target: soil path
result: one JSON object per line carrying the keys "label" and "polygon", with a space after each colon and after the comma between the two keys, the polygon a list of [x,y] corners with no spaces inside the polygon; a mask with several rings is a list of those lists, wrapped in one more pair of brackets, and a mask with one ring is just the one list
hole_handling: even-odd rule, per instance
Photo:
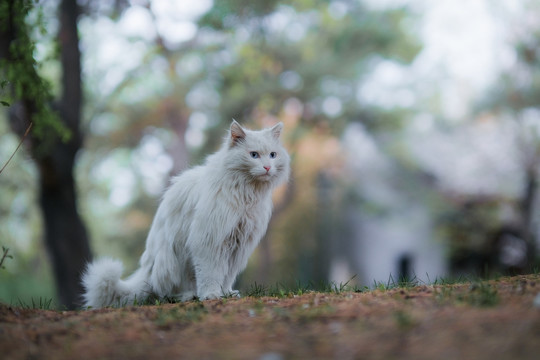
{"label": "soil path", "polygon": [[471,284],[424,286],[364,292],[315,293],[279,298],[271,297],[231,299],[150,306],[68,312],[23,309],[0,304],[0,359],[179,359],[360,359],[540,359],[540,275],[527,275]]}

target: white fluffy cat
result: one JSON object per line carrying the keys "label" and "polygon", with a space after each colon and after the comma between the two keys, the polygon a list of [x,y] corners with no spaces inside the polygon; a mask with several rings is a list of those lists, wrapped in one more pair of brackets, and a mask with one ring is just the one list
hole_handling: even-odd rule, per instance
{"label": "white fluffy cat", "polygon": [[229,294],[238,295],[238,291],[231,289],[236,277],[246,266],[249,257],[266,231],[272,212],[272,190],[289,178],[289,156],[279,140],[284,124],[280,123],[269,129],[251,131],[243,128],[234,120],[220,150],[206,159],[205,164],[186,171],[173,179],[159,206],[148,235],[145,250],[140,260],[140,266],[128,279],[120,280],[124,268],[120,261],[107,258],[89,264],[83,278],[85,306],[96,308],[107,306],[131,304],[136,300],[143,300],[152,295],[160,297],[175,297],[181,300],[188,300],[196,296],[202,299],[213,299]]}

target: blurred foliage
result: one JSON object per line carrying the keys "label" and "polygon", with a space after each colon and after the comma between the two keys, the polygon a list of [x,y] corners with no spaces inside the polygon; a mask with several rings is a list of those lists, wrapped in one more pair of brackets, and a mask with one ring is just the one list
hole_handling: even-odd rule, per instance
{"label": "blurred foliage", "polygon": [[[243,6],[243,13],[258,15],[245,18],[229,10],[233,6],[213,8],[207,16],[219,18],[230,25],[226,29],[238,37],[246,37],[245,41],[232,43],[233,62],[220,70],[216,88],[222,100],[217,110],[224,122],[236,117],[260,125],[265,116],[274,117],[282,115],[287,100],[298,100],[302,111],[296,125],[309,128],[321,121],[331,127],[333,133],[339,134],[347,122],[368,118],[369,110],[361,107],[355,99],[356,90],[365,73],[369,71],[379,58],[390,58],[405,62],[411,61],[420,49],[417,39],[403,27],[404,21],[412,16],[404,9],[391,10],[380,12],[368,11],[359,3],[348,3],[345,12],[332,15],[332,2],[322,1],[300,1],[292,5],[276,2],[274,12],[269,14],[267,6],[263,10],[257,7]],[[329,117],[324,111],[324,100],[336,108]],[[385,126],[384,120],[368,124],[376,128]],[[206,24],[204,17],[201,24]]]}
{"label": "blurred foliage", "polygon": [[[18,101],[31,102],[33,113],[31,120],[34,124],[32,134],[41,140],[52,141],[48,138],[59,136],[65,142],[70,136],[70,132],[62,123],[52,108],[52,102],[53,98],[51,84],[38,73],[39,65],[34,58],[35,50],[35,43],[31,37],[30,29],[36,28],[42,35],[47,32],[45,20],[39,6],[35,11],[35,16],[31,19],[29,15],[34,8],[34,2],[30,0],[15,0],[13,1],[1,1],[0,6],[0,34],[7,39],[12,34],[14,40],[10,42],[6,53],[0,57],[0,78],[2,82],[2,104],[8,106]],[[11,89],[8,93],[7,88]]]}
{"label": "blurred foliage", "polygon": [[524,13],[527,14],[527,20],[521,21],[515,21],[512,34],[509,37],[514,46],[514,53],[516,57],[514,64],[503,73],[501,75],[497,85],[493,87],[479,106],[479,110],[492,109],[499,111],[512,110],[517,112],[530,107],[537,108],[539,104],[540,92],[540,28],[536,22],[532,20],[540,15],[540,5],[537,1],[524,1]]}
{"label": "blurred foliage", "polygon": [[227,0],[216,2],[210,10],[200,19],[199,24],[202,26],[208,26],[220,31],[230,30],[234,29],[235,25],[242,22],[251,21],[261,18],[272,13],[280,1],[273,0],[261,2],[254,2],[247,0]]}

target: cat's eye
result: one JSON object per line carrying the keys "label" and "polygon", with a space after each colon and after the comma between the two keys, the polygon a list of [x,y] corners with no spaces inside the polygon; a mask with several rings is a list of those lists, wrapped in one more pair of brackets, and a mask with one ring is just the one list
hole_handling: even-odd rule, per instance
{"label": "cat's eye", "polygon": [[250,152],[250,156],[254,159],[259,158],[259,154],[260,153],[256,152],[252,151],[254,152]]}
{"label": "cat's eye", "polygon": [[276,152],[271,152],[270,154],[270,158],[276,158],[277,154]]}

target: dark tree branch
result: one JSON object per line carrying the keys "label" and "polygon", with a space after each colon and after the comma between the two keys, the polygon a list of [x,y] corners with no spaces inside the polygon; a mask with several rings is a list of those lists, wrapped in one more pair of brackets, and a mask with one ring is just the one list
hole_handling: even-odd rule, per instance
{"label": "dark tree branch", "polygon": [[31,129],[33,124],[31,123],[30,123],[20,141],[18,145],[12,154],[5,163],[0,170],[0,174],[2,173],[7,166],[11,161],[21,146],[28,135]]}

